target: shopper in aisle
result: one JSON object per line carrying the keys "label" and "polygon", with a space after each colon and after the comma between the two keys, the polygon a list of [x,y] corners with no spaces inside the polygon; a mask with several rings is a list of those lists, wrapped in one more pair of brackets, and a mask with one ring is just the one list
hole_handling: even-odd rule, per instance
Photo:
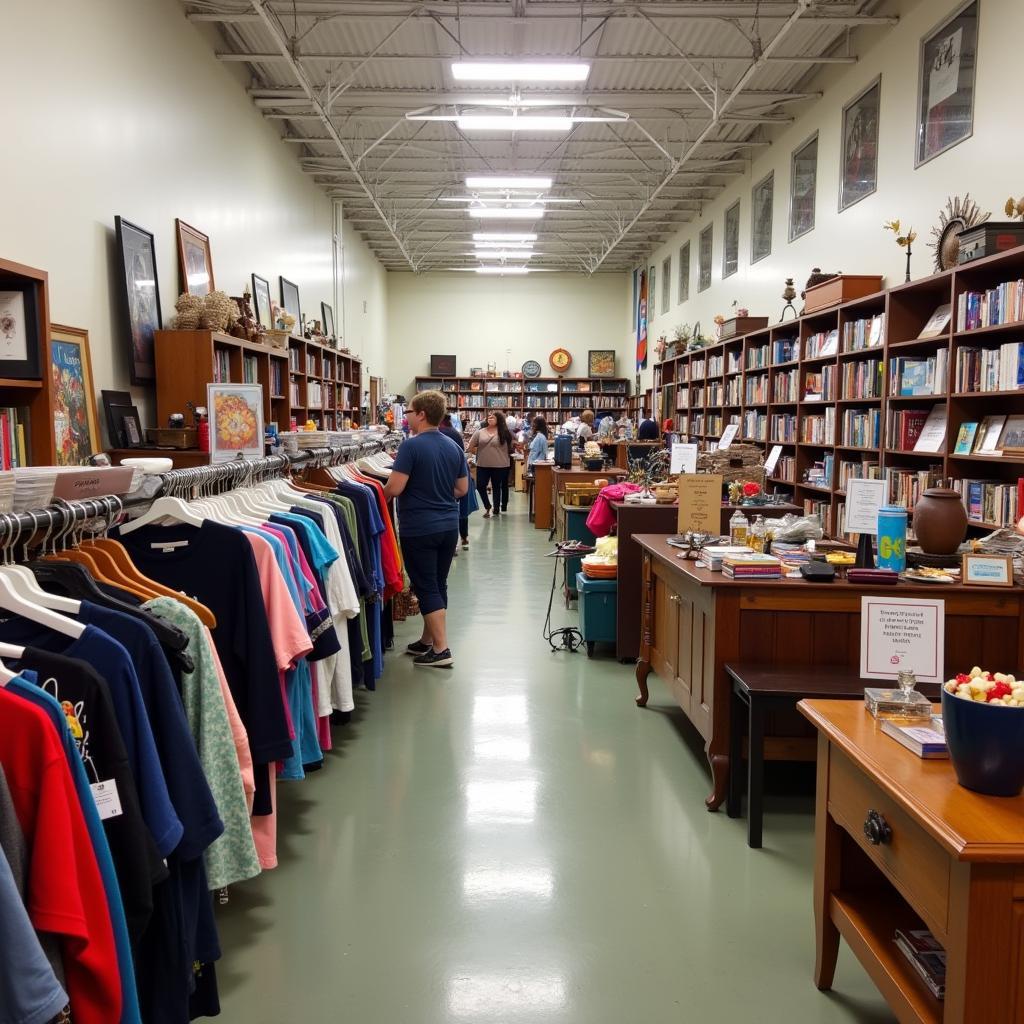
{"label": "shopper in aisle", "polygon": [[490,410],[485,425],[475,432],[466,451],[476,457],[477,477],[477,488],[485,508],[484,519],[492,517],[492,508],[486,489],[490,483],[494,501],[493,514],[496,518],[508,509],[508,481],[512,458],[512,438],[503,413],[498,410]]}
{"label": "shopper in aisle", "polygon": [[538,414],[532,421],[532,432],[527,457],[527,472],[531,472],[533,464],[538,461],[546,460],[548,453],[548,430],[546,419]]}
{"label": "shopper in aisle", "polygon": [[459,500],[468,490],[469,482],[465,456],[438,430],[446,409],[445,396],[437,391],[425,391],[414,396],[407,414],[411,436],[400,445],[385,490],[386,499],[398,498],[399,536],[405,565],[423,617],[423,629],[420,640],[408,645],[407,651],[415,656],[415,664],[430,667],[450,666],[454,661],[447,640],[446,616],[447,600],[447,578],[458,541]]}
{"label": "shopper in aisle", "polygon": [[[478,507],[475,490],[472,486],[468,486],[466,492],[459,500],[459,533],[463,550],[467,550],[469,546],[469,517]],[[446,413],[442,419],[439,431],[448,437],[459,447],[460,451],[465,452],[465,446],[462,433],[454,426],[451,414]]]}
{"label": "shopper in aisle", "polygon": [[586,443],[594,438],[594,431],[593,427],[595,419],[595,415],[592,410],[588,409],[583,411],[580,417],[581,423],[576,435],[578,447],[582,448]]}

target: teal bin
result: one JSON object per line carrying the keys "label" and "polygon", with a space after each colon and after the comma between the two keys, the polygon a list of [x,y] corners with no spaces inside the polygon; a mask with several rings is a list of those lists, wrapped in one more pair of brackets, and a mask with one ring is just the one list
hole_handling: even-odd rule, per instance
{"label": "teal bin", "polygon": [[[565,516],[565,540],[576,540],[591,546],[595,545],[596,540],[592,532],[585,525],[591,508],[584,506],[580,507],[566,506],[564,510]],[[571,600],[578,597],[575,582],[581,568],[582,555],[565,560],[565,585],[567,598]]]}
{"label": "teal bin", "polygon": [[590,579],[582,572],[578,572],[576,578],[580,630],[587,645],[588,658],[593,656],[595,643],[599,642],[616,643],[617,591],[617,581]]}

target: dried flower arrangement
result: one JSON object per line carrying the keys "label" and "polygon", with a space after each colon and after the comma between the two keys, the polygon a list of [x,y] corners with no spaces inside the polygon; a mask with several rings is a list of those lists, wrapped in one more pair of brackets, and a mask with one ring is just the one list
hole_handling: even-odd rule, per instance
{"label": "dried flower arrangement", "polygon": [[883,223],[883,229],[893,232],[896,237],[896,241],[899,246],[906,249],[906,282],[910,282],[911,278],[910,273],[910,262],[912,253],[911,246],[916,239],[917,233],[910,226],[904,233],[901,228],[901,221],[898,219]]}

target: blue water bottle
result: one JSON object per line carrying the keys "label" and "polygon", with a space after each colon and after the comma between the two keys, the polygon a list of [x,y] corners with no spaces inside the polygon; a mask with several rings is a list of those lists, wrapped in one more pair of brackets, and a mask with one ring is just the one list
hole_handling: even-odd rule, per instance
{"label": "blue water bottle", "polygon": [[877,523],[877,554],[876,563],[879,568],[887,568],[900,573],[906,570],[906,561],[907,511],[903,506],[885,505],[879,509]]}

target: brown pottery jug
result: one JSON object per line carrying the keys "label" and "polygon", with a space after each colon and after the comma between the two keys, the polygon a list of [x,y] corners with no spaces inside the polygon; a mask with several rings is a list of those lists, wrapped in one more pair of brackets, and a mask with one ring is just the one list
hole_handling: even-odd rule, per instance
{"label": "brown pottery jug", "polygon": [[946,488],[928,488],[914,507],[912,525],[919,544],[924,554],[947,555],[955,552],[965,536],[967,524],[967,516],[959,492]]}

